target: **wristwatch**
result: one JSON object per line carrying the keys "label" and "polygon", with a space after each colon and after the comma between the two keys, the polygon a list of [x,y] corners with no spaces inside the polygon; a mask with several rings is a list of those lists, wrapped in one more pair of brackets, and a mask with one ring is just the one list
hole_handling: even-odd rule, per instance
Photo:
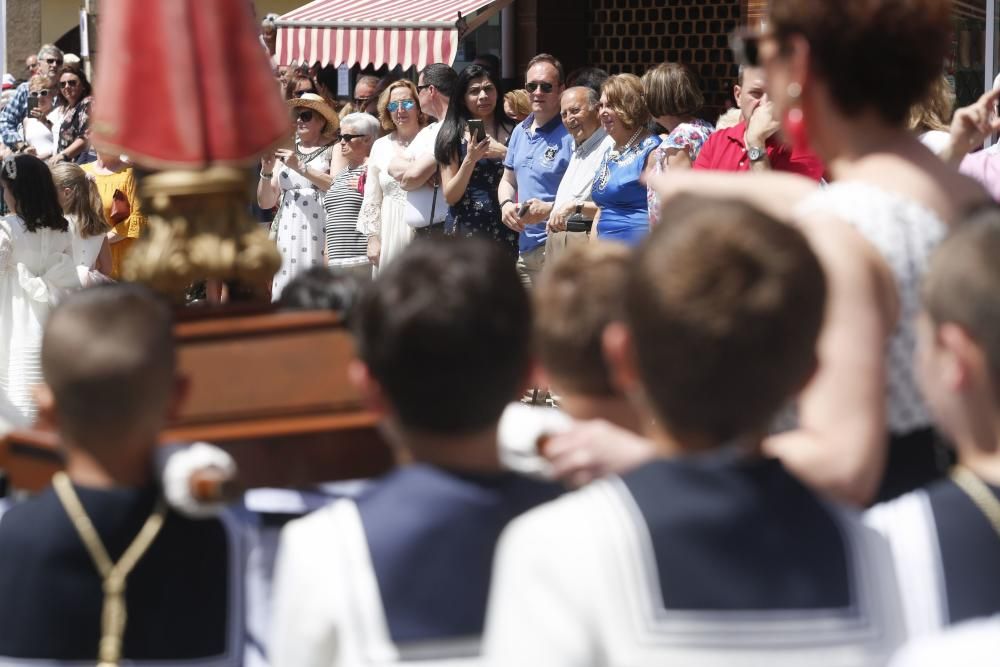
{"label": "wristwatch", "polygon": [[760,160],[766,157],[766,151],[764,148],[756,146],[750,146],[747,150],[748,157],[751,162],[755,162]]}

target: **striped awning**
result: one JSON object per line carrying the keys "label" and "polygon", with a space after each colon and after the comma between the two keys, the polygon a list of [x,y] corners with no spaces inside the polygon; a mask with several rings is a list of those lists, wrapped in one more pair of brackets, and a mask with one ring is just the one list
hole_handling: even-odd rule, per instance
{"label": "striped awning", "polygon": [[383,65],[422,68],[433,62],[454,63],[460,38],[483,23],[512,0],[316,0],[284,15],[276,22],[277,34],[276,56],[280,64],[304,63],[341,64],[379,67]]}

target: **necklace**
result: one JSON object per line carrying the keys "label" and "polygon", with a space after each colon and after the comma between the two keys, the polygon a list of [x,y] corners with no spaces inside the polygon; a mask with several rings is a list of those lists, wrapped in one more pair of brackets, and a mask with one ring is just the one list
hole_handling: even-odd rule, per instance
{"label": "necklace", "polygon": [[959,488],[963,491],[982,513],[990,523],[996,533],[1000,538],[1000,503],[987,484],[967,468],[959,464],[953,467],[949,474],[951,478]]}
{"label": "necklace", "polygon": [[637,140],[644,128],[640,126],[625,144],[620,151],[613,149],[608,152],[600,171],[595,181],[595,185],[599,191],[604,191],[611,177],[610,163],[620,164],[636,144]]}

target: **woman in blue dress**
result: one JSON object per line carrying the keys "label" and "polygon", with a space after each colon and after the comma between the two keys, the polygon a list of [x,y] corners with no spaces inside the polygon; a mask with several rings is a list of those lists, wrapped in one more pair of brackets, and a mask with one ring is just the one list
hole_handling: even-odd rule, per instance
{"label": "woman in blue dress", "polygon": [[[504,173],[503,160],[506,155],[506,145],[513,127],[498,104],[498,90],[488,71],[479,65],[469,65],[460,73],[456,88],[457,92],[441,125],[435,148],[435,156],[441,167],[441,185],[449,210],[446,222],[448,232],[458,236],[475,236],[487,238],[498,243],[516,260],[518,253],[518,233],[502,224],[498,193],[498,187]],[[486,137],[480,142],[469,136],[468,120],[480,120]]]}
{"label": "woman in blue dress", "polygon": [[605,157],[595,177],[592,189],[593,200],[600,210],[597,225],[597,238],[637,245],[649,230],[647,190],[641,177],[652,166],[652,155],[661,142],[661,138],[648,130],[650,114],[645,102],[641,80],[631,73],[611,76],[602,86],[599,115],[603,126],[616,143]]}

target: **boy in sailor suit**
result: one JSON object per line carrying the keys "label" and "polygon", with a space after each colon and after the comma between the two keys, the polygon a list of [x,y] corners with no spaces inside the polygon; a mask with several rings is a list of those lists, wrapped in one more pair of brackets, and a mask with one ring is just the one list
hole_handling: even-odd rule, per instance
{"label": "boy in sailor suit", "polygon": [[483,648],[494,665],[596,666],[669,665],[863,666],[884,664],[903,640],[896,589],[887,543],[850,513],[822,501],[774,461],[759,455],[759,442],[775,412],[810,378],[816,364],[815,346],[823,315],[826,283],[818,261],[800,232],[741,204],[697,199],[671,205],[671,214],[638,250],[627,282],[624,323],[612,324],[605,334],[605,349],[618,384],[633,401],[658,457],[623,475],[609,477],[525,514],[509,525],[499,543]]}
{"label": "boy in sailor suit", "polygon": [[996,576],[1000,555],[1000,432],[1000,264],[996,261],[1000,247],[1000,212],[991,208],[972,217],[953,231],[933,254],[923,287],[923,310],[917,325],[916,375],[936,422],[955,447],[958,463],[949,477],[868,511],[867,521],[885,533],[892,544],[910,634],[917,637],[939,632],[944,627],[971,619],[1000,614],[1000,576]]}
{"label": "boy in sailor suit", "polygon": [[350,371],[372,410],[380,413],[385,434],[411,462],[375,481],[356,498],[341,500],[285,527],[277,559],[270,656],[273,667],[396,665],[418,660],[420,665],[479,665],[479,648],[496,540],[509,519],[559,494],[559,487],[502,471],[497,450],[497,423],[506,403],[528,386],[531,321],[529,300],[510,259],[485,241],[438,239],[413,244],[377,280],[355,311],[360,359]]}

